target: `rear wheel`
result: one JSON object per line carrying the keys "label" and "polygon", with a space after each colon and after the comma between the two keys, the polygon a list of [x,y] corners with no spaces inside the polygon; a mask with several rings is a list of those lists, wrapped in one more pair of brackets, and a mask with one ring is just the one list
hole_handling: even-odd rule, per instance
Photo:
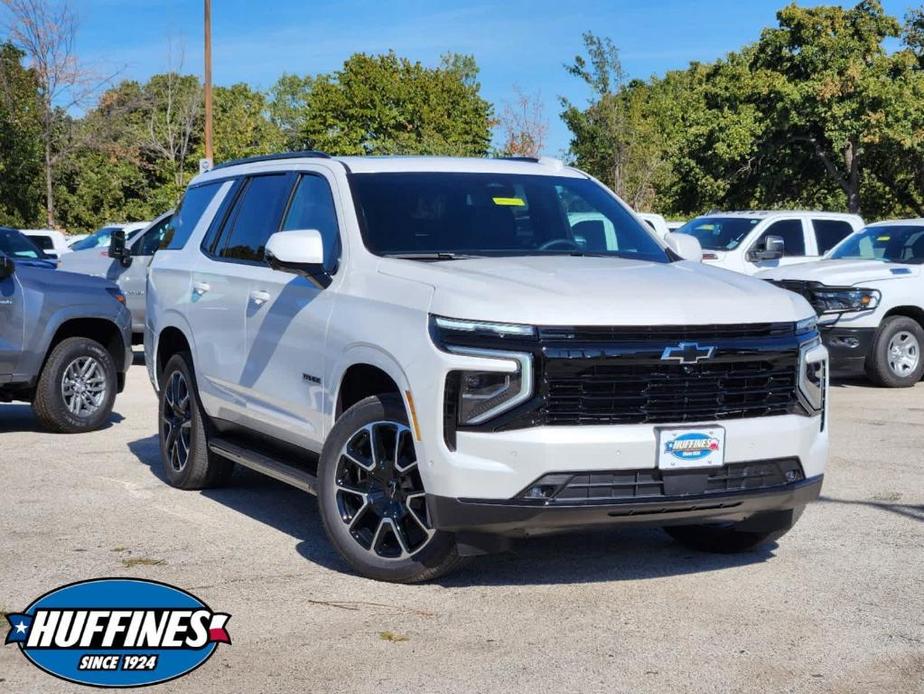
{"label": "rear wheel", "polygon": [[184,489],[200,489],[218,486],[227,481],[233,471],[233,464],[208,450],[207,420],[199,400],[189,353],[175,354],[167,363],[163,372],[159,397],[159,438],[164,473],[170,485]]}
{"label": "rear wheel", "polygon": [[893,316],[884,321],[876,334],[866,366],[867,376],[877,385],[885,387],[911,387],[921,380],[924,367],[921,351],[924,344],[924,330],[918,322],[905,316]]}
{"label": "rear wheel", "polygon": [[66,433],[77,433],[98,429],[108,421],[111,413],[117,388],[116,368],[111,355],[105,347],[94,340],[83,337],[72,337],[63,340],[55,346],[47,360],[39,378],[33,403],[33,409],[44,426],[51,431]]}
{"label": "rear wheel", "polygon": [[335,424],[325,445],[319,464],[318,498],[324,527],[332,543],[351,566],[359,573],[378,580],[406,583],[428,580],[449,572],[461,563],[453,535],[433,529],[427,509],[425,491],[419,469],[414,442],[403,403],[396,395],[368,397],[347,410]]}

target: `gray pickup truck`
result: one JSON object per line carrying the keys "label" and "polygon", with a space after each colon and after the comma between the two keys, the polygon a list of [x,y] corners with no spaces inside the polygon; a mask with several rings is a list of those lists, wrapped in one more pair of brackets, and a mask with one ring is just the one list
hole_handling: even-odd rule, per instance
{"label": "gray pickup truck", "polygon": [[116,394],[123,389],[126,371],[131,364],[131,319],[122,291],[110,281],[73,273],[28,266],[0,253],[0,402],[20,401],[31,402],[40,422],[51,431],[73,433],[98,429],[108,421]]}

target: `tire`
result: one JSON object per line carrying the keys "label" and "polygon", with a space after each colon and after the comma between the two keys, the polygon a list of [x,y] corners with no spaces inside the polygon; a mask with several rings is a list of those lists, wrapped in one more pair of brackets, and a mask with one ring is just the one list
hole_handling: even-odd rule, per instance
{"label": "tire", "polygon": [[[430,529],[422,481],[417,467],[414,440],[402,400],[396,395],[370,396],[352,406],[337,420],[325,444],[318,466],[318,499],[323,526],[332,544],[356,572],[376,580],[400,583],[410,583],[430,580],[455,570],[464,560],[458,555],[454,534]],[[374,457],[371,451],[373,445],[387,455]]]}
{"label": "tire", "polygon": [[233,463],[208,450],[208,420],[199,400],[191,356],[187,351],[173,355],[165,366],[160,382],[162,386],[159,394],[158,427],[161,456],[164,474],[170,485],[182,489],[203,489],[223,485],[230,477],[234,468]]}
{"label": "tire", "polygon": [[777,540],[787,533],[794,525],[804,510],[804,506],[796,509],[769,513],[762,519],[750,520],[739,523],[672,526],[662,528],[668,535],[680,544],[695,550],[712,553],[729,554],[751,551]]}
{"label": "tire", "polygon": [[921,351],[924,346],[924,330],[918,322],[905,316],[894,316],[884,320],[875,336],[871,350],[865,365],[867,376],[875,384],[882,387],[911,387],[921,380],[924,369],[924,356]]}
{"label": "tire", "polygon": [[71,337],[63,340],[54,347],[47,359],[39,377],[33,401],[33,408],[42,425],[50,431],[64,433],[78,433],[92,431],[100,428],[109,420],[117,391],[117,375],[114,360],[106,348],[94,340],[83,337]]}

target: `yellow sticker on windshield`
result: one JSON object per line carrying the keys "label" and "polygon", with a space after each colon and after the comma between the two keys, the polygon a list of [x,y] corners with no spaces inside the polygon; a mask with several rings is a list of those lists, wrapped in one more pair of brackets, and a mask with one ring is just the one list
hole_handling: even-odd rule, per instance
{"label": "yellow sticker on windshield", "polygon": [[890,240],[891,237],[888,235],[882,235],[877,237],[877,241],[885,242]]}
{"label": "yellow sticker on windshield", "polygon": [[521,207],[527,205],[523,199],[516,197],[493,197],[492,199],[495,204],[501,206],[514,206]]}

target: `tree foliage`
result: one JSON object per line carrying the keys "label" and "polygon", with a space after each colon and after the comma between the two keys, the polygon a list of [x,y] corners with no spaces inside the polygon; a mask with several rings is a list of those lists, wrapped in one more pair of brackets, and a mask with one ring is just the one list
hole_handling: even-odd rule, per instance
{"label": "tree foliage", "polygon": [[[654,207],[671,214],[692,214],[712,208],[807,207],[860,211],[869,216],[924,214],[924,65],[924,8],[910,13],[904,26],[886,14],[878,0],[865,0],[852,7],[787,5],[777,14],[778,25],[764,30],[759,40],[710,64],[692,63],[687,70],[668,72],[664,77],[625,83],[613,44],[592,35],[584,36],[587,58],[579,57],[567,70],[592,87],[592,99],[584,109],[565,102],[564,120],[572,131],[571,151],[576,161],[640,208]],[[903,48],[890,53],[885,48],[887,40],[903,37]]]}
{"label": "tree foliage", "polygon": [[304,142],[309,147],[340,155],[399,154],[484,155],[489,148],[492,106],[479,95],[478,71],[473,58],[451,54],[444,57],[439,67],[431,68],[390,53],[374,56],[360,53],[350,57],[339,71],[315,78],[305,100],[308,117],[302,128]]}

